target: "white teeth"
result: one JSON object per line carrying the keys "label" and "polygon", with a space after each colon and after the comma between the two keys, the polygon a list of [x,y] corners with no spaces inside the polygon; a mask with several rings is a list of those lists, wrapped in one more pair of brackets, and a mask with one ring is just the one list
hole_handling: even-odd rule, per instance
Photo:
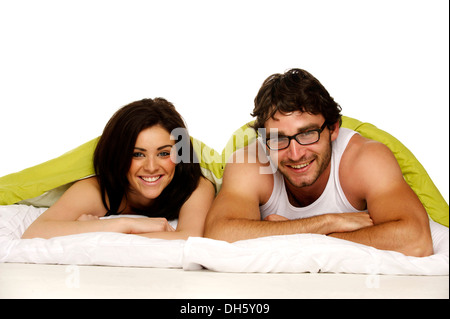
{"label": "white teeth", "polygon": [[297,165],[291,165],[292,168],[296,169],[300,169],[305,167],[309,165],[310,163],[309,161],[308,163]]}
{"label": "white teeth", "polygon": [[149,182],[154,182],[158,180],[161,176],[157,176],[155,177],[141,177],[144,181]]}

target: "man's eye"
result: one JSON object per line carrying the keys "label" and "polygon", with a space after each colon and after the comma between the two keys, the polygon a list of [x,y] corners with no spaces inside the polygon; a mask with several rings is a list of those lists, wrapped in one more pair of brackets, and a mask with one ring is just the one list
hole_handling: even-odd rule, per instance
{"label": "man's eye", "polygon": [[279,136],[279,137],[274,139],[274,142],[279,143],[283,143],[290,140],[288,139],[290,138],[283,136]]}
{"label": "man's eye", "polygon": [[316,130],[312,130],[310,131],[309,131],[299,134],[299,137],[302,139],[314,139],[318,137],[318,131]]}

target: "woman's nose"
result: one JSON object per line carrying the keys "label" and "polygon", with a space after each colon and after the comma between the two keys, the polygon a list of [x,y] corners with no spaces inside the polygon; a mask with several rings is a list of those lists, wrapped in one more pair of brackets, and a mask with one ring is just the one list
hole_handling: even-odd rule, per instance
{"label": "woman's nose", "polygon": [[144,165],[144,169],[149,172],[154,172],[157,168],[157,166],[156,159],[155,159],[152,157],[148,157],[145,162]]}

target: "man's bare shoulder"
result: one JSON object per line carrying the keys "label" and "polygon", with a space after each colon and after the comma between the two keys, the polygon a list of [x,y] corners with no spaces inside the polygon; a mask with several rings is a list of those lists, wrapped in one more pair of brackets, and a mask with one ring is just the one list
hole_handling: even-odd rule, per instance
{"label": "man's bare shoulder", "polygon": [[356,207],[360,206],[366,200],[368,195],[380,188],[386,188],[386,185],[394,185],[394,183],[403,181],[402,173],[399,165],[392,151],[383,143],[366,138],[359,135],[354,135],[346,148],[341,160],[339,170],[340,179],[342,187],[349,201]]}
{"label": "man's bare shoulder", "polygon": [[253,164],[259,162],[266,163],[268,159],[264,149],[258,141],[255,140],[243,147],[238,149],[228,158],[227,163],[246,163]]}
{"label": "man's bare shoulder", "polygon": [[[255,175],[272,175],[274,172],[270,169],[271,167],[269,158],[264,149],[257,140],[253,142],[244,147],[237,150],[230,156],[226,164],[225,168],[225,172],[230,170],[237,171],[247,171],[252,174],[254,174],[256,179],[258,176]],[[269,171],[272,174],[268,174]]]}
{"label": "man's bare shoulder", "polygon": [[251,190],[257,194],[261,201],[264,202],[272,192],[273,184],[273,172],[267,156],[259,143],[254,142],[234,152],[230,157],[226,164],[223,179],[223,184],[222,189],[225,191],[246,191]]}
{"label": "man's bare shoulder", "polygon": [[386,145],[382,143],[362,136],[356,133],[350,140],[345,150],[342,158],[341,165],[355,166],[355,164],[363,164],[364,166],[373,161],[386,161],[390,162],[395,161],[396,163],[395,157],[390,149]]}

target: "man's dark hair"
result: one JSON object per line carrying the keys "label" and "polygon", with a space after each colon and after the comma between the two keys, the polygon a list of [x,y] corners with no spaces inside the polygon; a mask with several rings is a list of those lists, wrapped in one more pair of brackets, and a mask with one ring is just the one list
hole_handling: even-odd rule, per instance
{"label": "man's dark hair", "polygon": [[252,127],[256,130],[263,128],[266,121],[278,112],[285,114],[296,111],[304,112],[316,115],[321,113],[325,118],[328,127],[334,125],[337,121],[341,126],[341,108],[333,99],[325,88],[316,78],[306,71],[301,69],[291,69],[282,74],[274,74],[268,77],[262,85],[254,101],[255,106],[252,115],[257,118]]}

